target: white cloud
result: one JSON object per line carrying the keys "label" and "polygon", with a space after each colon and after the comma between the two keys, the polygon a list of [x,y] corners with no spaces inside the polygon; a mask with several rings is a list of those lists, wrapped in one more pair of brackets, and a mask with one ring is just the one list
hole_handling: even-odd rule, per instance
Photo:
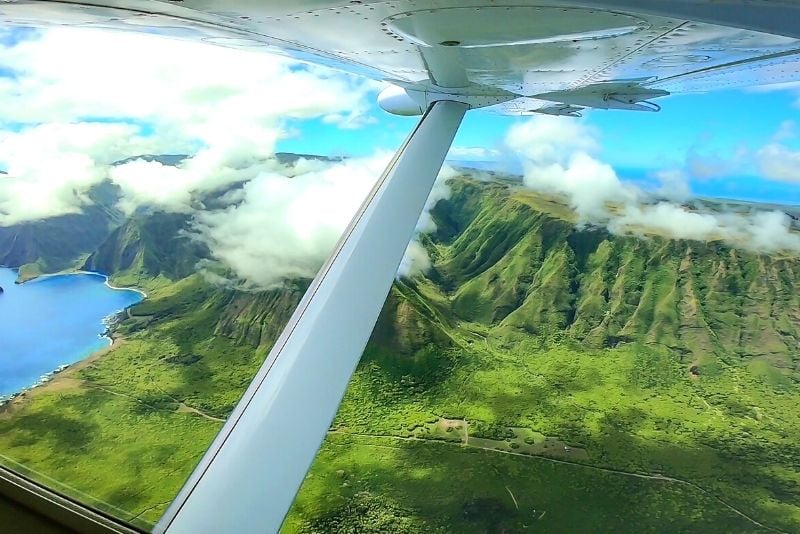
{"label": "white cloud", "polygon": [[325,169],[313,171],[290,178],[276,173],[265,173],[243,185],[241,202],[221,210],[197,213],[195,230],[199,239],[207,243],[215,257],[231,268],[237,276],[260,288],[274,287],[286,279],[313,277],[332,250],[339,237],[390,159],[388,155],[384,154],[367,159],[356,159],[330,165]]}
{"label": "white cloud", "polygon": [[779,211],[755,211],[748,213],[704,212],[692,211],[684,206],[663,202],[652,206],[626,206],[624,211],[620,216],[612,218],[608,223],[608,228],[612,233],[645,235],[654,233],[675,239],[684,239],[704,241],[721,240],[732,246],[758,253],[774,253],[779,252],[800,253],[800,234],[792,231],[790,218],[784,213]]}
{"label": "white cloud", "polygon": [[[683,170],[667,170],[654,174],[660,185],[655,193],[670,200],[648,205],[650,195],[630,183],[622,182],[611,167],[593,156],[599,149],[595,131],[578,121],[568,123],[569,119],[536,118],[510,129],[506,144],[523,157],[525,186],[547,193],[563,196],[579,216],[579,224],[588,223],[603,225],[614,234],[659,235],[671,238],[706,241],[720,240],[736,247],[762,253],[789,252],[800,255],[800,234],[791,230],[790,217],[779,211],[730,212],[703,206],[692,208],[680,204],[691,198],[688,176]],[[800,181],[794,170],[800,168],[800,153],[773,143],[760,151],[764,173],[771,179]],[[785,135],[789,127],[784,125],[779,131]]]}
{"label": "white cloud", "polygon": [[[287,119],[317,118],[341,128],[359,127],[369,120],[366,113],[376,84],[273,56],[140,35],[110,34],[94,30],[52,29],[36,39],[0,47],[0,66],[15,71],[15,77],[0,77],[0,120],[16,126],[0,132],[0,166],[10,174],[0,176],[0,225],[79,211],[88,203],[87,189],[105,179],[114,182],[122,192],[121,208],[129,213],[143,206],[195,214],[195,235],[209,245],[215,257],[253,287],[271,287],[289,278],[314,276],[388,160],[387,154],[335,163],[305,160],[283,167],[272,158],[277,140],[288,135]],[[543,116],[513,125],[504,144],[523,158],[526,186],[566,197],[584,222],[604,224],[617,233],[657,233],[685,239],[720,239],[758,251],[799,250],[798,237],[790,231],[788,218],[779,212],[731,215],[693,211],[677,203],[690,195],[685,172],[660,172],[661,194],[674,201],[642,206],[643,191],[619,179],[613,168],[600,159],[599,132],[584,122],[566,118]],[[800,154],[779,143],[792,135],[792,125],[782,125],[773,141],[756,154],[767,178],[796,182]],[[451,194],[445,180],[455,172],[446,168],[434,187],[416,229],[417,234],[436,230],[429,209]],[[406,252],[398,275],[410,277],[431,267],[425,248],[413,240]],[[167,153],[191,155],[176,168],[138,159],[113,167],[111,163],[134,155]],[[449,156],[459,159],[498,159],[499,150],[476,147],[453,147]],[[234,183],[245,184],[221,198],[224,208],[203,211],[202,196]],[[695,172],[718,175],[718,160],[697,157]]]}
{"label": "white cloud", "polygon": [[140,136],[136,127],[124,124],[86,123],[73,124],[53,123],[30,127],[17,132],[0,132],[0,164],[9,174],[0,176],[0,225],[10,225],[25,221],[78,212],[81,207],[90,203],[86,193],[89,188],[106,178],[110,164],[132,152],[141,153],[149,148],[149,142]]}
{"label": "white cloud", "polygon": [[[10,174],[0,176],[0,225],[80,211],[89,201],[87,190],[105,179],[118,186],[121,193],[119,207],[129,214],[142,207],[192,214],[195,237],[207,243],[215,259],[232,271],[236,279],[256,288],[273,287],[286,279],[314,276],[391,157],[386,154],[334,163],[305,158],[283,166],[273,157],[277,140],[291,134],[286,120],[316,118],[343,129],[366,125],[376,83],[274,56],[146,36],[57,28],[13,45],[0,45],[0,66],[15,73],[13,77],[0,77],[0,124],[24,125],[20,131],[0,130],[0,166]],[[444,180],[456,172],[446,167],[430,196],[415,233],[436,230],[428,210],[451,193]],[[415,240],[409,246],[399,274],[410,277],[431,266],[425,250]],[[189,154],[179,165],[172,166],[140,158],[113,164],[143,154]],[[207,194],[237,183],[242,185],[215,199],[212,210],[202,204]],[[207,276],[221,282],[219,267],[207,262],[201,268]]]}
{"label": "white cloud", "polygon": [[579,152],[592,153],[598,151],[600,146],[597,140],[599,133],[595,128],[582,121],[568,118],[541,115],[533,117],[526,121],[515,124],[509,130],[506,136],[505,142],[508,147],[520,156],[531,161],[543,164],[562,162],[571,154]]}
{"label": "white cloud", "polygon": [[427,200],[422,213],[417,223],[415,231],[416,234],[434,232],[437,228],[429,211],[434,208],[439,201],[449,199],[452,193],[447,181],[459,173],[450,166],[445,163],[439,173]]}
{"label": "white cloud", "polygon": [[413,278],[428,271],[431,266],[431,262],[426,250],[417,240],[412,240],[409,244],[400,263],[397,274],[398,278]]}
{"label": "white cloud", "polygon": [[773,180],[789,182],[800,182],[800,151],[794,151],[783,145],[778,143],[770,143],[761,148],[756,155],[760,171],[764,177]]}
{"label": "white cloud", "polygon": [[126,214],[131,214],[140,206],[145,205],[159,208],[167,211],[182,212],[190,211],[194,181],[198,178],[197,175],[180,168],[163,164],[157,161],[148,161],[141,159],[137,159],[120,166],[115,167],[110,170],[110,179],[116,184],[120,186],[123,193],[119,206]]}
{"label": "white cloud", "polygon": [[783,251],[800,252],[800,235],[790,230],[791,226],[790,218],[784,213],[779,211],[771,211],[751,214],[750,223],[744,229],[745,234],[741,241],[742,245],[757,251],[764,251],[768,252]]}
{"label": "white cloud", "polygon": [[693,212],[682,206],[666,202],[662,202],[652,206],[626,205],[619,215],[609,220],[608,227],[612,233],[623,234],[629,233],[644,234],[650,234],[654,233],[677,239],[706,240],[717,239],[723,237],[718,218],[711,214]]}
{"label": "white cloud", "polygon": [[[291,178],[275,172],[264,173],[244,185],[235,204],[220,210],[196,212],[195,237],[207,244],[216,258],[233,270],[236,276],[256,288],[267,288],[279,285],[286,279],[313,277],[333,249],[340,236],[389,162],[391,155],[383,153],[371,157],[324,164],[317,162],[305,173],[296,174]],[[415,239],[411,241],[397,273],[401,276],[414,276],[430,268],[430,261],[425,250]],[[455,173],[445,167],[431,194],[417,226],[417,233],[433,231],[435,226],[428,212],[440,199],[449,197],[450,191],[444,181]],[[307,165],[299,162],[295,168]]]}
{"label": "white cloud", "polygon": [[637,190],[621,181],[612,167],[591,155],[599,150],[596,130],[582,122],[569,118],[538,116],[525,122],[514,125],[506,135],[506,145],[523,159],[524,176],[523,181],[526,186],[541,191],[565,195],[581,219],[585,221],[600,219],[607,215],[607,203],[628,202],[636,199]]}
{"label": "white cloud", "polygon": [[668,170],[662,170],[654,173],[654,177],[658,180],[660,185],[654,193],[661,197],[678,202],[682,202],[688,200],[693,195],[689,183],[689,178],[685,171],[678,169],[670,169]]}
{"label": "white cloud", "polygon": [[431,267],[431,262],[426,250],[419,241],[419,235],[425,233],[431,233],[436,231],[437,227],[430,212],[440,201],[450,199],[452,192],[447,181],[460,174],[448,164],[444,164],[439,173],[425,204],[416,226],[414,235],[405,252],[397,273],[397,278],[412,278],[428,271]]}
{"label": "white cloud", "polygon": [[312,168],[304,159],[298,172],[298,167],[283,167],[269,153],[244,141],[240,147],[217,145],[206,148],[175,166],[165,165],[157,161],[135,159],[109,169],[109,179],[121,188],[122,196],[119,206],[127,215],[144,206],[167,211],[187,213],[199,207],[199,197],[231,184],[245,182],[254,178],[263,172],[280,172],[286,175],[301,174],[304,167]]}
{"label": "white cloud", "polygon": [[0,64],[16,72],[17,77],[0,79],[0,117],[8,121],[29,123],[79,120],[89,117],[136,119],[159,125],[176,127],[183,134],[206,141],[237,133],[232,126],[272,126],[276,117],[306,118],[364,111],[363,94],[378,85],[317,67],[306,66],[282,57],[256,52],[229,49],[200,43],[165,39],[157,36],[71,28],[55,28],[43,32],[39,38],[0,48]]}
{"label": "white cloud", "polygon": [[[0,133],[0,163],[10,172],[0,186],[0,225],[79,211],[87,201],[86,190],[107,176],[123,188],[122,208],[129,212],[144,204],[167,210],[186,211],[197,194],[252,178],[263,170],[278,140],[285,135],[285,120],[318,117],[342,127],[358,127],[373,95],[374,83],[272,55],[160,38],[156,36],[70,28],[56,28],[41,32],[36,38],[0,46],[0,66],[15,76],[0,78],[0,124],[15,125]],[[111,162],[141,154],[190,154],[178,169],[136,160],[109,170]],[[51,132],[42,143],[43,132]]]}
{"label": "white cloud", "polygon": [[464,161],[492,161],[500,158],[504,155],[500,150],[481,147],[452,146],[449,151],[447,158],[449,160]]}

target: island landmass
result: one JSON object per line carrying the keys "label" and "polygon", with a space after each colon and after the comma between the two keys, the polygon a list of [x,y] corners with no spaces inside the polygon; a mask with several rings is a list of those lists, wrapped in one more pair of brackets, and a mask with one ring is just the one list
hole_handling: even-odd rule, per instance
{"label": "island landmass", "polygon": [[[663,235],[615,235],[602,228],[575,226],[576,216],[564,199],[523,190],[507,180],[480,181],[463,176],[450,180],[451,195],[430,211],[438,229],[421,238],[433,265],[423,277],[396,280],[328,435],[283,527],[283,532],[511,532],[534,526],[544,531],[657,531],[788,532],[800,530],[798,387],[800,380],[795,340],[800,339],[798,257],[760,255],[717,241],[675,240]],[[194,267],[210,253],[187,236],[188,216],[155,213],[134,215],[113,228],[95,249],[85,253],[79,268],[110,273],[112,284],[141,287],[149,298],[131,308],[110,330],[116,342],[0,409],[0,461],[47,481],[60,480],[64,491],[141,527],[152,527],[170,503],[238,401],[307,288],[309,280],[297,280],[258,292],[214,283]]]}

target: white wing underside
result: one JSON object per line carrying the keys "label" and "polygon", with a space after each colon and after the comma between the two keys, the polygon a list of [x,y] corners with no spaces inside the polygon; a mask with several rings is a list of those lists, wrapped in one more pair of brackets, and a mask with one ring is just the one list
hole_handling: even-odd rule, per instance
{"label": "white wing underside", "polygon": [[666,94],[792,82],[800,78],[800,6],[798,1],[721,0],[711,1],[615,0],[552,1],[508,0],[392,0],[388,1],[304,0],[191,0],[166,2],[139,0],[101,0],[93,2],[0,1],[0,21],[39,26],[46,24],[73,25],[147,32],[241,48],[269,50],[425,92],[492,97],[505,101],[491,107],[500,113],[523,114],[538,111],[566,115],[583,106],[640,109],[635,103]]}

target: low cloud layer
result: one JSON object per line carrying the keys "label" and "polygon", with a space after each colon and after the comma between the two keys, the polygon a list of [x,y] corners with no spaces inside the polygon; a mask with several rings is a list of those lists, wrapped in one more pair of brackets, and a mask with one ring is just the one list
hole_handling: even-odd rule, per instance
{"label": "low cloud layer", "polygon": [[[106,179],[114,182],[122,188],[121,208],[128,213],[141,206],[186,211],[196,195],[256,176],[273,153],[277,140],[288,135],[285,126],[286,120],[316,118],[343,128],[358,127],[374,97],[375,83],[271,55],[166,39],[143,34],[120,34],[88,29],[57,28],[0,43],[0,168],[9,173],[0,183],[0,225],[77,212],[88,202],[87,189]],[[111,168],[112,162],[143,154],[187,154],[191,157],[178,168],[164,166],[156,162],[135,161]]]}
{"label": "low cloud layer", "polygon": [[246,183],[239,193],[239,201],[224,210],[197,212],[195,229],[198,238],[208,244],[216,258],[232,269],[237,276],[258,287],[272,287],[287,279],[313,277],[332,250],[340,235],[379,176],[389,158],[386,154],[371,158],[350,160],[289,178],[279,173],[265,173]]}
{"label": "low cloud layer", "polygon": [[[688,178],[683,170],[662,171],[654,176],[662,185],[650,193],[621,179],[613,168],[600,160],[600,146],[598,132],[583,122],[555,117],[536,117],[511,128],[506,139],[507,146],[522,158],[525,171],[523,179],[525,186],[538,191],[564,196],[577,214],[579,224],[604,225],[614,234],[660,235],[675,239],[706,240],[721,240],[733,246],[755,252],[772,253],[779,252],[800,253],[800,234],[791,231],[791,218],[781,211],[712,209],[696,203],[691,207],[683,203],[692,197]],[[765,176],[774,179],[791,180],[800,166],[800,154],[768,144],[764,149]],[[667,199],[658,202],[654,198]]]}
{"label": "low cloud layer", "polygon": [[[332,251],[337,241],[389,162],[392,154],[388,154],[324,164],[299,161],[295,166],[294,177],[288,178],[285,173],[263,173],[247,183],[229,199],[234,203],[221,210],[196,212],[195,237],[208,245],[217,259],[233,270],[235,275],[255,287],[266,288],[277,286],[287,279],[312,278]],[[426,251],[416,239],[410,244],[399,270],[400,276],[412,276],[428,269],[431,264]],[[417,233],[436,230],[428,211],[441,199],[448,197],[450,192],[443,180],[453,172],[445,169],[431,194],[417,227]],[[311,167],[307,173],[295,172],[305,167]]]}
{"label": "low cloud layer", "polygon": [[636,202],[639,191],[634,187],[621,181],[612,167],[598,159],[595,155],[599,150],[598,131],[580,121],[543,115],[515,125],[507,133],[506,142],[509,148],[522,159],[524,171],[523,180],[525,185],[535,190],[566,196],[582,221],[590,222],[601,219],[608,215],[606,206],[610,202]]}
{"label": "low cloud layer", "polygon": [[28,127],[17,132],[0,131],[0,160],[7,173],[0,178],[0,225],[8,225],[65,214],[80,212],[82,207],[90,203],[87,193],[90,188],[105,179],[111,163],[132,153],[146,153],[151,146],[149,141],[138,136],[138,128],[124,124],[85,123],[50,123]]}
{"label": "low cloud layer", "polygon": [[606,221],[609,229],[614,233],[623,234],[656,234],[678,239],[685,239],[705,241],[714,240],[721,240],[735,247],[759,253],[774,253],[779,252],[800,253],[800,234],[791,230],[791,218],[781,211],[756,211],[749,213],[701,212],[691,211],[682,206],[665,202],[650,206],[626,206],[621,214]]}

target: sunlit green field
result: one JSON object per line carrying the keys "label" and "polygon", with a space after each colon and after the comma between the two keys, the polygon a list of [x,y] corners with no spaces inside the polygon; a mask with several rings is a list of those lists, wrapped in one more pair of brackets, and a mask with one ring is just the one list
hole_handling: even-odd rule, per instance
{"label": "sunlit green field", "polygon": [[691,486],[663,480],[650,480],[574,465],[556,463],[543,458],[517,456],[450,444],[340,435],[328,438],[284,528],[285,532],[502,532],[542,531],[547,532],[643,532],[684,531],[723,532],[764,531],[719,503],[715,498]]}
{"label": "sunlit green field", "polygon": [[150,406],[132,396],[89,386],[76,387],[39,395],[17,413],[0,418],[0,445],[3,465],[19,471],[57,490],[132,523],[142,526],[152,525],[165,510],[221,425],[199,417],[184,415]]}
{"label": "sunlit green field", "polygon": [[[728,368],[712,379],[696,380],[668,351],[639,346],[603,350],[580,350],[563,343],[524,350],[502,350],[474,342],[470,349],[452,349],[439,360],[444,369],[431,369],[425,376],[447,376],[426,384],[400,384],[381,354],[367,360],[358,370],[335,422],[334,429],[302,492],[289,525],[302,525],[309,509],[342,515],[342,498],[316,498],[326,485],[336,495],[356,490],[339,488],[344,481],[331,474],[330,462],[348,472],[369,473],[359,491],[375,489],[377,495],[391,495],[399,508],[413,511],[433,496],[445,495],[450,512],[441,524],[432,513],[422,511],[420,516],[442,526],[453,523],[471,499],[495,499],[501,508],[515,505],[503,486],[496,487],[499,465],[506,466],[502,480],[513,489],[515,483],[526,495],[528,506],[562,519],[542,526],[544,530],[582,531],[592,525],[603,525],[602,530],[660,530],[668,517],[675,529],[722,532],[758,530],[758,523],[792,532],[800,522],[800,511],[793,495],[798,480],[797,445],[800,436],[795,409],[800,396],[787,388],[778,387],[742,368]],[[386,489],[404,478],[418,479],[418,469],[440,483],[455,479],[451,491],[435,490]],[[398,471],[391,482],[378,482],[389,475],[369,458],[388,455]],[[468,438],[461,429],[441,430],[440,418],[467,422]],[[529,432],[527,443],[521,429],[556,438],[554,447],[540,447],[536,436]],[[507,526],[520,529],[528,516],[514,513]],[[595,495],[570,492],[571,487],[604,488]],[[341,440],[355,438],[357,446],[345,455]],[[481,531],[486,525],[466,522],[462,529]],[[474,461],[480,463],[463,474],[457,466]],[[578,464],[609,469],[604,471],[582,468]],[[387,445],[396,449],[389,453],[378,452]],[[534,480],[554,478],[544,486]],[[434,469],[424,454],[436,459]],[[366,436],[395,436],[376,439]]]}

